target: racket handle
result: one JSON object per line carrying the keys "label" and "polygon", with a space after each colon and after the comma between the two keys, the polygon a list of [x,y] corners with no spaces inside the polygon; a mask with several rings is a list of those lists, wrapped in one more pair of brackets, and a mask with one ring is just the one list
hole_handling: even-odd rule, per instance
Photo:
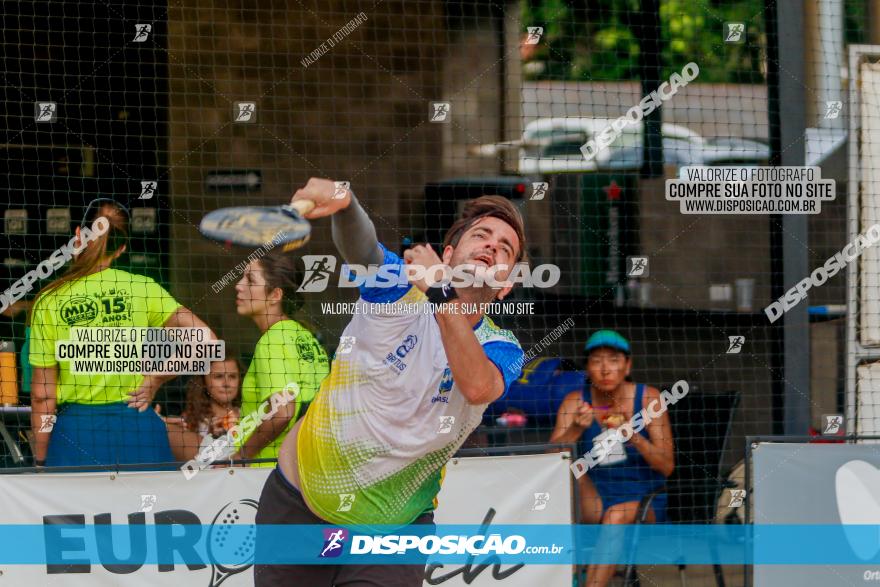
{"label": "racket handle", "polygon": [[306,199],[300,199],[302,200],[297,200],[291,203],[290,206],[297,211],[300,215],[304,216],[310,212],[315,208],[315,201]]}

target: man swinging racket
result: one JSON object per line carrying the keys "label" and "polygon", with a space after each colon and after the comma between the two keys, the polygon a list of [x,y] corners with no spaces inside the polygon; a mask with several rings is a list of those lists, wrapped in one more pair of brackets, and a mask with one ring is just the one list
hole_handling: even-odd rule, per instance
{"label": "man swinging racket", "polygon": [[[398,276],[405,264],[428,267],[440,264],[468,267],[467,272],[495,274],[494,286],[432,287],[415,272],[407,272],[408,279],[378,280],[360,287],[359,309],[342,334],[354,342],[349,353],[339,353],[305,417],[291,429],[280,451],[278,468],[269,476],[260,499],[257,524],[325,524],[361,526],[431,524],[445,464],[480,422],[486,405],[502,396],[519,375],[523,353],[516,338],[479,312],[463,313],[508,295],[511,285],[500,286],[525,254],[523,220],[513,204],[499,196],[484,196],[467,203],[462,216],[446,233],[441,258],[428,246],[416,246],[406,251],[403,259],[378,243],[373,223],[348,189],[343,198],[334,199],[334,181],[311,178],[292,200],[312,200],[316,206],[305,217],[310,219],[331,216],[333,241],[347,264],[391,266]],[[256,587],[306,586],[313,587],[351,586],[414,587],[423,585],[424,565],[258,565],[254,565]],[[266,560],[265,553],[279,546],[257,541],[257,561]],[[422,311],[428,302],[443,306],[435,313]],[[408,304],[411,312],[394,311]]]}

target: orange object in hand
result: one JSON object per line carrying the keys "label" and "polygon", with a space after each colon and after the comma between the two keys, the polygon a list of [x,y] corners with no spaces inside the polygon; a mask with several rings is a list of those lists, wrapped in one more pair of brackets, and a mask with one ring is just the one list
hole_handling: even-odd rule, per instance
{"label": "orange object in hand", "polygon": [[18,404],[18,384],[15,345],[12,341],[0,341],[0,404],[8,404],[13,405]]}
{"label": "orange object in hand", "polygon": [[222,422],[223,431],[227,432],[237,425],[238,421],[238,414],[236,410],[227,410],[227,414],[223,417]]}

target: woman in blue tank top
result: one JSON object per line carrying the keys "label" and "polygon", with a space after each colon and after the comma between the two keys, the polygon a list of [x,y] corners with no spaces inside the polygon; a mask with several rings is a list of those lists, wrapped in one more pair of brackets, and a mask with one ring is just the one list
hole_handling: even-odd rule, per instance
{"label": "woman in blue tank top", "polygon": [[[587,379],[585,389],[567,394],[559,408],[555,427],[549,442],[577,443],[579,455],[587,453],[618,427],[654,401],[660,402],[660,393],[655,387],[629,382],[629,376],[632,366],[629,343],[623,336],[611,330],[599,330],[590,337],[585,346]],[[615,446],[599,463],[578,479],[581,498],[582,519],[588,524],[634,524],[640,498],[662,487],[674,468],[673,441],[668,414],[664,412],[626,442]],[[613,577],[614,565],[590,566],[588,573],[590,586],[603,586]],[[665,493],[655,497],[647,518],[648,522],[665,522],[667,497]]]}

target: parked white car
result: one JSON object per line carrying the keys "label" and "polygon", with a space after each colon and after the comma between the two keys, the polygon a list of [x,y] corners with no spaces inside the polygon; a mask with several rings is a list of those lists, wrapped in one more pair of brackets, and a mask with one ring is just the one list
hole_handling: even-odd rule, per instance
{"label": "parked white car", "polygon": [[[519,152],[519,173],[528,174],[593,171],[607,167],[629,151],[641,147],[643,123],[627,125],[615,141],[588,162],[580,148],[612,123],[613,119],[580,117],[541,118],[527,124],[523,133],[523,144]],[[664,123],[661,130],[664,139],[671,138],[681,142],[679,146],[689,151],[698,147],[702,140],[697,134],[682,126]]]}
{"label": "parked white car", "polygon": [[[627,125],[616,140],[589,161],[584,156],[580,148],[612,123],[613,119],[584,117],[555,117],[535,120],[526,125],[521,140],[471,147],[470,152],[475,155],[494,156],[501,149],[519,149],[518,173],[526,175],[585,172],[608,170],[639,169],[642,164],[642,142],[643,122]],[[684,126],[663,122],[661,129],[663,140],[664,164],[677,166],[692,165],[758,165],[769,159],[769,147],[757,141],[738,138],[704,138]]]}

